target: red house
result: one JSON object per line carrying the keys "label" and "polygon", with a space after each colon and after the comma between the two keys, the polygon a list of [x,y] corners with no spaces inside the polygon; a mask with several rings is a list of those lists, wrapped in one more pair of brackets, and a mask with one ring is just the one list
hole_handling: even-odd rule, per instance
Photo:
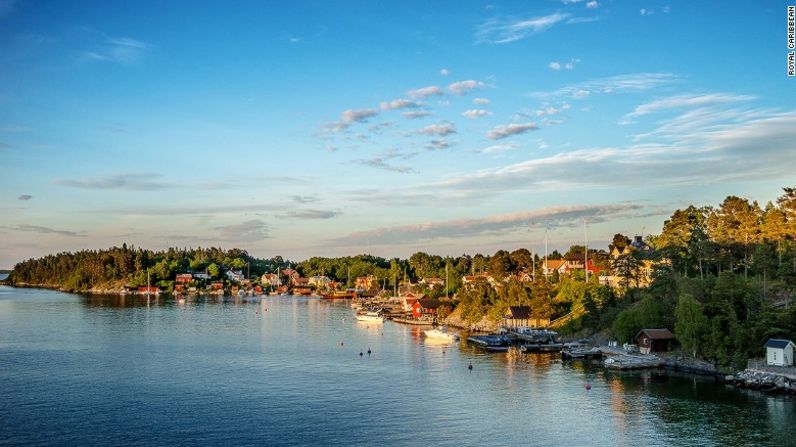
{"label": "red house", "polygon": [[415,301],[412,305],[412,314],[414,318],[419,319],[425,316],[433,318],[437,314],[437,310],[440,306],[442,304],[439,300],[431,298],[424,298]]}

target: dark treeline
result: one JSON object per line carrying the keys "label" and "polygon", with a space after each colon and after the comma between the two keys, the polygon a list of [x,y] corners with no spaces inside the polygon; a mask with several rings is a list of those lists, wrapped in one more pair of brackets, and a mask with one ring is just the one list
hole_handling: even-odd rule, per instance
{"label": "dark treeline", "polygon": [[188,272],[207,272],[214,278],[220,278],[224,271],[228,269],[250,272],[252,276],[258,276],[264,272],[287,267],[287,263],[280,257],[269,259],[258,259],[250,256],[246,251],[238,249],[225,250],[221,248],[195,248],[186,249],[172,248],[162,251],[153,251],[124,245],[102,250],[85,250],[73,253],[66,252],[25,261],[16,264],[9,279],[12,283],[42,285],[57,287],[73,290],[88,290],[94,288],[119,288],[125,286],[135,287],[147,285],[147,271],[152,285],[170,287],[177,273]]}

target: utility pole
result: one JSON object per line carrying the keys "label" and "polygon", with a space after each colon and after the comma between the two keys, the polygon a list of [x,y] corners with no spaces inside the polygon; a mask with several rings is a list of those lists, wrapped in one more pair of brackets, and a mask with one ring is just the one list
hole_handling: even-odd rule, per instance
{"label": "utility pole", "polygon": [[587,223],[585,218],[584,220],[584,263],[585,277],[585,281],[588,283],[588,242]]}
{"label": "utility pole", "polygon": [[548,231],[549,230],[545,229],[545,252],[543,268],[543,273],[545,277],[546,282],[547,281],[548,271],[547,261],[548,255]]}

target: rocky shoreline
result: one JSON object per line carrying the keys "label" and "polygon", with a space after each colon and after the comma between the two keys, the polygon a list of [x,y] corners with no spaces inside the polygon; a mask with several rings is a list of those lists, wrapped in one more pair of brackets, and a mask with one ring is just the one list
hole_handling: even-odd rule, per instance
{"label": "rocky shoreline", "polygon": [[736,374],[726,376],[725,380],[730,383],[739,388],[751,389],[773,394],[796,394],[796,376],[782,373],[778,373],[753,369],[747,369]]}

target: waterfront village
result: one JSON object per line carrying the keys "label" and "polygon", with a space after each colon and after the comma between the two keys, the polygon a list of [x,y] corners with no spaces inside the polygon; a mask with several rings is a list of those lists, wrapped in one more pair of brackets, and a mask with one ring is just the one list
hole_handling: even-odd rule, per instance
{"label": "waterfront village", "polygon": [[554,351],[569,359],[601,358],[606,367],[620,369],[667,367],[710,374],[747,387],[796,392],[792,339],[796,338],[796,307],[789,304],[796,289],[796,188],[783,188],[784,194],[764,205],[731,195],[717,206],[692,206],[674,211],[659,234],[629,237],[615,233],[606,250],[574,244],[565,252],[543,250],[520,248],[513,251],[499,250],[492,255],[439,256],[418,251],[406,259],[362,255],[333,258],[314,257],[294,264],[281,258],[259,259],[238,248],[170,248],[159,252],[128,246],[60,253],[17,263],[5,283],[19,287],[47,287],[71,292],[120,294],[151,297],[166,294],[183,303],[201,296],[253,300],[272,295],[291,295],[323,300],[350,300],[357,320],[370,323],[392,322],[430,327],[424,333],[445,340],[460,335],[443,328],[461,329],[464,341],[489,351],[531,352]]}

